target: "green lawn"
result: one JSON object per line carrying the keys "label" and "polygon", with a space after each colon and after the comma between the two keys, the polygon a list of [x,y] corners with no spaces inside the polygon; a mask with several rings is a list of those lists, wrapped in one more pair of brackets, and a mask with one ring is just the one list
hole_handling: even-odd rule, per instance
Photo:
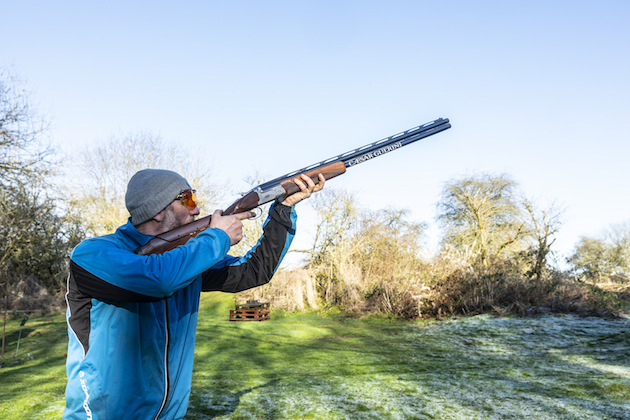
{"label": "green lawn", "polygon": [[[23,328],[17,358],[13,359],[15,355],[21,318],[7,322],[4,358],[0,361],[5,365],[0,371],[0,419],[35,419],[60,418],[63,411],[65,382],[65,354],[67,350],[67,338],[65,314],[55,313],[42,316],[37,315],[31,316]],[[33,359],[28,359],[29,352]],[[20,358],[24,364],[19,365]]]}
{"label": "green lawn", "polygon": [[[272,313],[272,320],[263,322],[228,322],[228,313],[233,304],[232,296],[212,293],[203,296],[199,323],[193,387],[187,419],[590,419],[630,419],[630,320],[552,316],[525,319],[482,316],[439,322],[400,322],[383,319],[353,319],[336,312],[300,314]],[[19,349],[21,358],[29,351],[34,358],[19,366],[13,359],[20,320],[10,321],[7,327],[8,342],[4,360],[8,366],[0,370],[0,419],[36,419],[59,418],[63,408],[65,333],[66,324],[62,314],[28,319]]]}

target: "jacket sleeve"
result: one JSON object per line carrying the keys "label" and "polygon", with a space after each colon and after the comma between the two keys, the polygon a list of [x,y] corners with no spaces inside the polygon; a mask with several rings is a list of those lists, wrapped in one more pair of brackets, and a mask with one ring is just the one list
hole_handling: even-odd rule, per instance
{"label": "jacket sleeve", "polygon": [[254,247],[243,257],[228,257],[202,274],[203,281],[202,290],[207,291],[239,292],[268,283],[272,277],[289,248],[295,234],[297,216],[293,207],[288,207],[277,202],[270,208],[269,215],[263,227],[263,234]]}
{"label": "jacket sleeve", "polygon": [[104,300],[130,301],[134,302],[153,301],[170,296],[178,290],[189,285],[202,273],[218,263],[224,260],[230,247],[230,238],[226,233],[218,229],[206,229],[183,245],[160,255],[140,256],[123,247],[113,239],[102,237],[86,240],[76,247],[71,256],[70,269],[70,280],[78,290],[85,295]]}

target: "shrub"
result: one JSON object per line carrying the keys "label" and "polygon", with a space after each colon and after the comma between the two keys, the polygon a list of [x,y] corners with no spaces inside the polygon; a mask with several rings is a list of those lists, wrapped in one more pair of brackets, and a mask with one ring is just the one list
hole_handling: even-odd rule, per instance
{"label": "shrub", "polygon": [[471,271],[457,270],[450,275],[435,282],[420,304],[420,312],[423,317],[442,317],[456,315],[473,315],[483,313],[493,313],[499,315],[514,314],[524,316],[542,312],[575,313],[590,315],[606,315],[616,313],[623,309],[624,302],[622,294],[605,291],[595,286],[575,280],[563,273],[557,272],[541,280],[535,280],[514,272],[500,271],[491,274],[480,276]]}

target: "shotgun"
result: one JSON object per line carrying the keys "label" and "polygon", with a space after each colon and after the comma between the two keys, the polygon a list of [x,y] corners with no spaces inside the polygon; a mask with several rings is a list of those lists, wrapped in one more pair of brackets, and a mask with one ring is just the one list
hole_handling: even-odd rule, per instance
{"label": "shotgun", "polygon": [[[251,210],[271,201],[276,200],[300,191],[298,186],[291,180],[302,174],[309,176],[317,185],[318,181],[318,174],[322,174],[326,180],[333,178],[344,173],[346,169],[398,149],[419,140],[445,130],[451,127],[449,120],[441,118],[353,150],[337,156],[289,173],[255,187],[231,205],[222,214],[229,215]],[[209,227],[211,215],[209,215],[172,230],[153,237],[148,243],[134,251],[138,255],[160,254],[185,243],[192,237]]]}

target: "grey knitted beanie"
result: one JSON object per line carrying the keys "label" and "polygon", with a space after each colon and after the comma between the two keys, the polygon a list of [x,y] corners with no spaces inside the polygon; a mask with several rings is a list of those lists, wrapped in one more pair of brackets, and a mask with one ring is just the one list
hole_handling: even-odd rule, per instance
{"label": "grey knitted beanie", "polygon": [[135,227],[151,219],[167,207],[177,196],[182,191],[191,188],[187,180],[175,172],[169,170],[155,169],[147,169],[139,171],[133,175],[128,184],[125,199],[126,206],[131,216],[131,222]]}

